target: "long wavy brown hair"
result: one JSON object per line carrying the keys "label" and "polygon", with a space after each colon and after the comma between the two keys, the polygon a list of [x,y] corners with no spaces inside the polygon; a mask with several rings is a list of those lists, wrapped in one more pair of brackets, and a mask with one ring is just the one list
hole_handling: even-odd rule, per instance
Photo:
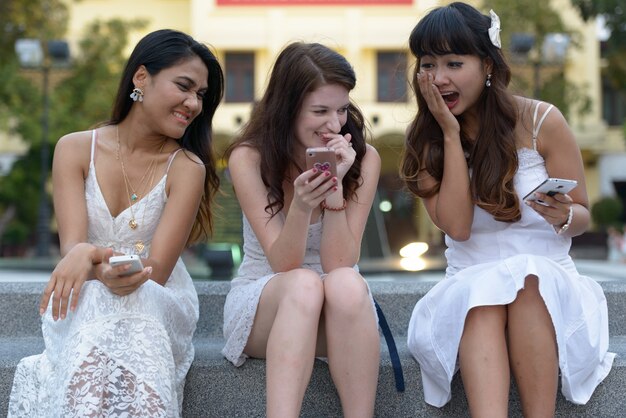
{"label": "long wavy brown hair", "polygon": [[[296,120],[302,106],[305,96],[323,85],[333,84],[344,86],[349,92],[355,87],[356,77],[353,68],[342,55],[319,43],[294,42],[285,47],[276,59],[265,93],[253,109],[249,120],[238,137],[226,150],[225,157],[229,158],[233,150],[239,146],[250,146],[260,153],[260,169],[262,180],[268,190],[268,203],[264,210],[273,217],[284,208],[284,197],[283,182],[287,177],[292,166],[303,172],[303,168],[299,166],[294,155],[296,140]],[[342,135],[350,133],[352,137],[351,142],[356,152],[356,158],[352,166],[343,179],[343,188],[344,198],[351,199],[356,196],[356,189],[362,184],[361,171],[361,163],[366,151],[366,130],[364,117],[356,105],[351,101],[347,113],[347,121],[340,131]]]}
{"label": "long wavy brown hair", "polygon": [[[427,55],[442,55],[449,54],[478,56],[482,60],[492,60],[491,86],[484,89],[476,105],[480,122],[477,138],[469,138],[463,128],[463,115],[457,116],[461,129],[461,141],[471,174],[470,187],[475,204],[490,213],[496,221],[515,222],[521,218],[519,201],[514,189],[513,180],[518,167],[517,147],[514,134],[518,111],[513,97],[507,88],[512,74],[500,49],[492,44],[488,35],[491,19],[471,6],[456,2],[444,7],[436,8],[419,21],[409,37],[410,50],[417,59],[411,82],[417,100],[418,112],[407,132],[400,173],[408,189],[418,197],[430,197],[438,193],[443,175],[443,132],[428,108],[419,88],[417,77],[420,67],[420,57]],[[431,175],[437,182],[433,187],[427,188],[420,187],[419,177],[424,171]]]}
{"label": "long wavy brown hair", "polygon": [[216,57],[207,46],[194,40],[191,36],[175,30],[163,29],[150,33],[140,40],[131,54],[122,75],[110,121],[106,124],[118,124],[126,118],[133,104],[130,95],[134,87],[133,77],[138,68],[143,64],[151,75],[195,57],[199,57],[208,69],[208,87],[203,99],[202,113],[195,118],[185,131],[182,138],[176,138],[180,146],[198,156],[206,168],[203,194],[197,215],[186,245],[199,242],[209,236],[212,230],[212,200],[219,187],[220,182],[216,170],[213,146],[212,121],[216,110],[222,98],[224,89],[223,72]]}

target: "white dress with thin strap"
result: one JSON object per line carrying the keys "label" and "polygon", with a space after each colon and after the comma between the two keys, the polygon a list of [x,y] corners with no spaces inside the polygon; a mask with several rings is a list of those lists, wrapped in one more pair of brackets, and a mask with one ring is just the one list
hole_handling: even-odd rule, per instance
{"label": "white dress with thin strap", "polygon": [[[51,303],[42,318],[42,329],[46,349],[42,354],[23,358],[17,366],[9,406],[9,417],[180,417],[182,409],[182,400],[185,377],[194,356],[192,340],[199,314],[198,299],[192,280],[180,258],[164,287],[150,280],[128,296],[116,296],[98,280],[89,280],[83,285],[76,311],[63,320],[52,321]],[[96,179],[94,154],[96,135],[94,130],[89,172],[85,182],[88,222],[88,242],[100,247],[111,247],[118,252],[148,257],[150,244],[167,200],[165,189],[167,173],[150,192],[132,207],[139,226],[135,231],[127,226],[132,214],[128,208],[116,217],[111,216]],[[142,242],[144,249],[138,253],[135,244]],[[168,170],[175,153],[168,162]]]}
{"label": "white dress with thin strap", "polygon": [[[516,298],[518,291],[524,287],[525,278],[530,275],[538,276],[539,291],[546,305],[555,329],[563,395],[574,404],[586,404],[596,387],[609,374],[615,354],[607,352],[609,342],[607,304],[602,289],[597,282],[578,273],[569,254],[572,239],[558,234],[536,211],[521,203],[522,220],[514,223],[498,222],[487,212],[475,205],[470,240],[458,242],[446,236],[446,256],[448,264],[445,279],[438,283],[416,304],[411,317],[408,330],[408,347],[420,365],[426,402],[437,407],[445,405],[451,398],[451,380],[458,369],[457,354],[467,312],[474,307],[511,304]],[[536,137],[542,122],[552,107],[547,108],[537,124],[538,104],[535,110],[533,139],[534,149],[524,148],[518,150],[519,166],[514,179],[515,189],[521,202],[523,197],[548,176],[544,159],[536,150]]]}
{"label": "white dress with thin strap", "polygon": [[[252,327],[261,294],[265,286],[277,273],[273,272],[261,246],[247,218],[243,215],[244,256],[237,275],[231,282],[231,288],[226,298],[224,309],[224,335],[226,342],[221,354],[236,366],[241,366],[248,357],[243,351],[247,343]],[[323,219],[316,223],[309,225],[307,239],[305,255],[301,268],[312,270],[324,277],[320,259],[320,249],[323,226]],[[372,304],[372,308],[377,318],[374,302],[368,285],[368,291]],[[353,266],[357,272],[359,267]],[[282,213],[276,216],[285,216]]]}

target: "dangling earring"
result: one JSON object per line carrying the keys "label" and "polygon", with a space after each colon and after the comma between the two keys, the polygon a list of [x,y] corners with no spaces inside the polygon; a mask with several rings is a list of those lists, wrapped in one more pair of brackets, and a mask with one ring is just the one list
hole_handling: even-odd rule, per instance
{"label": "dangling earring", "polygon": [[485,84],[486,87],[490,87],[492,83],[491,82],[492,75],[490,74],[488,74],[487,77]]}
{"label": "dangling earring", "polygon": [[140,101],[138,102],[143,102],[143,98],[144,94],[142,90],[140,88],[136,87],[135,87],[130,95],[130,98],[135,102]]}

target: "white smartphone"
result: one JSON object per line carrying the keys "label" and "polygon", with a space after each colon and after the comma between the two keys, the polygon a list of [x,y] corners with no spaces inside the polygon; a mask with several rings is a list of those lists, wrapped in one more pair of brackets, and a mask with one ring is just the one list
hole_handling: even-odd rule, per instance
{"label": "white smartphone", "polygon": [[523,198],[524,201],[536,201],[536,203],[546,206],[549,205],[535,196],[535,193],[542,193],[553,197],[556,193],[566,194],[577,186],[577,181],[573,180],[556,178],[548,178],[536,187]]}
{"label": "white smartphone", "polygon": [[140,257],[137,255],[123,255],[121,256],[114,256],[109,258],[109,264],[113,267],[130,264],[130,268],[121,275],[124,276],[133,274],[139,272],[143,270],[143,266]]}

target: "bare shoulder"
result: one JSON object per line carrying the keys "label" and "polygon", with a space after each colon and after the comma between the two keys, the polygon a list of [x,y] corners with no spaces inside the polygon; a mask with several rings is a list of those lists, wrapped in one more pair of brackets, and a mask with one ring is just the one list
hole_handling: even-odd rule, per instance
{"label": "bare shoulder", "polygon": [[235,168],[236,169],[240,167],[243,168],[252,168],[257,166],[260,162],[260,153],[254,147],[243,144],[236,147],[231,153],[229,157],[228,164],[231,169]]}
{"label": "bare shoulder", "polygon": [[366,156],[374,156],[380,158],[379,155],[379,154],[376,148],[370,144],[366,144]]}
{"label": "bare shoulder", "polygon": [[539,103],[539,110],[536,123],[540,124],[540,116],[546,114],[545,118],[539,129],[537,138],[538,148],[549,146],[551,144],[558,144],[564,142],[570,142],[575,140],[574,136],[565,117],[557,107],[547,103]]}
{"label": "bare shoulder", "polygon": [[381,158],[376,148],[369,144],[366,144],[366,152],[363,158],[363,160],[362,164],[366,165],[373,165],[380,166],[381,162]]}
{"label": "bare shoulder", "polygon": [[92,131],[82,131],[67,134],[60,138],[54,149],[54,157],[53,170],[58,170],[64,166],[68,169],[80,168],[85,176],[88,169],[91,155],[92,135]]}
{"label": "bare shoulder", "polygon": [[546,146],[547,142],[556,143],[562,140],[570,141],[571,132],[564,116],[558,108],[549,103],[519,96],[515,96],[516,103],[518,108],[518,122],[516,128],[516,132],[518,140],[518,146],[533,148],[532,138],[534,130],[538,127],[537,140],[537,148],[540,150]]}
{"label": "bare shoulder", "polygon": [[173,157],[170,168],[169,173],[175,174],[181,172],[186,174],[184,175],[200,175],[204,176],[206,172],[205,165],[197,155],[191,151],[186,149],[180,149]]}
{"label": "bare shoulder", "polygon": [[83,131],[70,133],[63,136],[59,139],[56,145],[55,149],[62,150],[70,148],[75,151],[77,150],[82,151],[91,149],[93,131],[89,130],[90,131]]}

